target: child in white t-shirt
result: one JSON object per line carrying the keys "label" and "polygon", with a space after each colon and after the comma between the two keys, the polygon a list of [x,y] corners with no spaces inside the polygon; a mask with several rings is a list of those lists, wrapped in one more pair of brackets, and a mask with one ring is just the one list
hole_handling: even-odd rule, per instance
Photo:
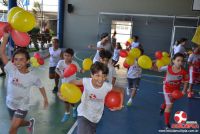
{"label": "child in white t-shirt", "polygon": [[[113,84],[105,82],[106,80],[107,75],[109,71],[107,66],[102,63],[98,62],[95,62],[91,67],[91,78],[84,78],[80,80],[74,80],[70,82],[77,85],[82,85],[84,86],[84,90],[81,98],[81,102],[78,107],[77,109],[78,113],[78,119],[77,134],[95,134],[96,132],[96,126],[97,124],[100,120],[102,116],[104,108],[104,104],[105,98],[108,92],[112,90],[112,85]],[[117,108],[116,109],[120,110],[122,107],[123,101],[122,101],[120,106]],[[121,92],[121,90],[113,89],[114,90],[118,92]],[[121,100],[123,98],[121,93]]]}
{"label": "child in white t-shirt", "polygon": [[97,50],[95,55],[93,59],[93,63],[96,63],[94,62],[99,61],[100,56],[99,58],[99,52],[102,50],[106,50],[111,51],[111,44],[109,42],[109,34],[107,33],[103,33],[101,36],[101,40],[97,42],[97,47],[95,47],[91,45],[88,46],[89,48]]}
{"label": "child in white t-shirt", "polygon": [[200,47],[196,47],[198,48],[195,48],[194,53],[190,55],[188,59],[189,69],[189,82],[188,97],[191,98],[193,94],[192,88],[194,83],[195,84],[199,84],[200,82]]}
{"label": "child in white t-shirt", "polygon": [[119,54],[122,49],[121,44],[118,42],[117,41],[116,47],[115,47],[112,59],[112,64],[113,66],[118,68],[119,70],[119,64],[117,64],[119,60],[120,54]]}
{"label": "child in white t-shirt", "polygon": [[174,56],[176,53],[180,53],[185,55],[186,54],[187,54],[185,49],[184,46],[185,44],[186,46],[187,39],[185,38],[181,38],[181,39],[177,41],[177,45],[174,46]]}
{"label": "child in white t-shirt", "polygon": [[[69,48],[67,49],[63,52],[63,56],[64,60],[60,60],[57,65],[56,70],[55,70],[58,75],[60,76],[62,83],[67,83],[75,79],[76,79],[76,73],[73,75],[65,78],[64,75],[64,70],[69,66],[67,65],[74,64],[75,64],[78,70],[78,72],[82,72],[82,71],[79,66],[78,63],[73,60],[73,57],[74,53],[73,49]],[[73,111],[73,114],[72,114],[75,119],[77,115],[77,114],[75,105],[65,101],[65,112],[63,117],[61,121],[61,122],[65,122],[69,119],[70,115],[70,108],[72,105],[73,109],[72,107]]]}
{"label": "child in white t-shirt", "polygon": [[129,67],[127,74],[128,85],[127,94],[129,97],[129,99],[127,103],[127,106],[131,106],[132,104],[132,99],[135,97],[137,90],[138,89],[141,77],[142,71],[141,67],[138,65],[137,60],[136,58],[134,65],[133,63],[133,65]]}
{"label": "child in white t-shirt", "polygon": [[58,63],[58,62],[61,58],[62,53],[60,48],[59,47],[59,41],[57,37],[53,37],[52,42],[52,44],[53,46],[49,48],[49,52],[47,56],[43,58],[49,58],[50,56],[49,63],[49,77],[50,79],[54,79],[55,80],[55,84],[54,88],[52,92],[55,93],[59,92],[58,91],[59,77],[55,71],[56,67]]}
{"label": "child in white t-shirt", "polygon": [[17,49],[16,50],[13,55],[12,62],[8,60],[7,56],[5,52],[6,46],[8,39],[9,34],[8,33],[4,33],[3,41],[0,47],[0,53],[2,60],[5,65],[5,67],[4,68],[7,76],[6,76],[8,80],[7,88],[6,105],[7,105],[10,116],[11,122],[11,126],[9,132],[11,134],[17,134],[18,129],[23,126],[27,126],[30,133],[34,133],[34,129],[35,119],[33,118],[28,121],[25,118],[28,112],[30,103],[29,104],[30,98],[30,90],[32,86],[35,86],[40,89],[40,91],[44,99],[44,107],[46,108],[48,105],[48,101],[45,90],[41,83],[40,79],[31,71],[28,68],[29,64],[30,64],[29,60],[30,58],[29,54],[26,50],[25,48],[21,48]]}
{"label": "child in white t-shirt", "polygon": [[107,82],[111,83],[114,87],[116,79],[117,74],[116,76],[116,71],[113,65],[110,63],[110,58],[111,60],[112,55],[109,51],[105,50],[101,50],[99,54],[100,58],[100,62],[104,64],[108,67],[109,71],[107,78]]}

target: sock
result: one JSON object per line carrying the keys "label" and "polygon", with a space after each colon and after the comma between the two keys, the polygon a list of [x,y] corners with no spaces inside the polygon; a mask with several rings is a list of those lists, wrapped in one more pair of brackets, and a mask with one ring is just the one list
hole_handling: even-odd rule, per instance
{"label": "sock", "polygon": [[164,112],[165,124],[168,125],[169,124],[170,116],[170,112]]}
{"label": "sock", "polygon": [[133,97],[129,98],[128,102],[132,102],[132,98]]}
{"label": "sock", "polygon": [[164,110],[166,108],[166,104],[164,103],[162,103],[160,108]]}
{"label": "sock", "polygon": [[65,112],[66,115],[70,114],[70,112]]}

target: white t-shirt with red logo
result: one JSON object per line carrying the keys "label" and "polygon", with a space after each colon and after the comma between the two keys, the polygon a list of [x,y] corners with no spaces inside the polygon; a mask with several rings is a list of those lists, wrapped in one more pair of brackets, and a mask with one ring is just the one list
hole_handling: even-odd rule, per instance
{"label": "white t-shirt with red logo", "polygon": [[169,66],[165,66],[160,68],[160,71],[166,71],[166,73],[163,84],[164,84],[165,89],[164,90],[165,93],[171,93],[175,90],[180,90],[180,85],[181,87],[182,82],[188,82],[188,74],[182,67],[180,71],[176,73],[174,71],[173,73],[172,67],[170,64]]}
{"label": "white t-shirt with red logo", "polygon": [[134,64],[135,65],[130,66],[130,68],[128,70],[127,74],[127,78],[135,79],[136,78],[140,78],[142,73],[142,69],[138,64],[136,60]]}
{"label": "white t-shirt with red logo", "polygon": [[190,78],[189,83],[193,84],[194,83],[200,83],[200,54],[191,54],[188,59],[188,62],[190,62],[194,65],[189,67],[189,72]]}
{"label": "white t-shirt with red logo", "polygon": [[49,62],[49,66],[52,67],[56,67],[59,60],[60,60],[61,50],[59,47],[57,50],[52,49],[54,48],[52,47],[50,47],[49,50],[50,57]]}
{"label": "white t-shirt with red logo", "polygon": [[81,102],[78,107],[77,109],[78,113],[78,116],[82,116],[89,120],[90,121],[94,123],[98,123],[102,116],[104,108],[104,101],[106,96],[108,92],[112,90],[112,84],[105,82],[103,84],[101,88],[95,88],[92,84],[92,78],[83,78],[83,81],[84,91],[81,98]]}
{"label": "white t-shirt with red logo", "polygon": [[[64,70],[68,67],[69,64],[67,64],[66,65],[65,60],[60,60],[57,65],[56,68],[60,71],[62,75],[64,74]],[[63,78],[61,79],[62,83],[67,83],[71,81],[76,79],[76,72],[75,74],[69,77],[65,78]],[[77,62],[73,61],[72,62],[71,64],[75,64],[77,68],[77,70],[79,73],[81,69],[80,68],[79,64]]]}
{"label": "white t-shirt with red logo", "polygon": [[4,68],[6,72],[7,78],[8,79],[7,90],[6,103],[9,108],[15,110],[19,109],[22,110],[26,111],[29,110],[30,92],[30,90],[32,86],[36,86],[37,88],[41,88],[43,87],[40,79],[31,71],[28,73],[24,74],[20,73],[14,64],[10,62],[8,62]]}

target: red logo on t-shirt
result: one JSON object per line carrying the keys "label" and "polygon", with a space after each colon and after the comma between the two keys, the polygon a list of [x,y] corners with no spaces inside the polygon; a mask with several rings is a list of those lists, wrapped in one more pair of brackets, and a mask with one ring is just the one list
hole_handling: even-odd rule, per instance
{"label": "red logo on t-shirt", "polygon": [[89,98],[90,96],[90,99],[96,99],[96,95],[94,94],[90,94]]}

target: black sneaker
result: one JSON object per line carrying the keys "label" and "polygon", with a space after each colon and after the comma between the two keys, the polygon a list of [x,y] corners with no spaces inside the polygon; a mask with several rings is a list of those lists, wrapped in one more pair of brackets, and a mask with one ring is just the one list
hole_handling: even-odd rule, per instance
{"label": "black sneaker", "polygon": [[33,118],[32,118],[28,121],[30,121],[30,126],[27,127],[29,128],[27,128],[29,133],[31,134],[35,134],[34,133],[35,119]]}
{"label": "black sneaker", "polygon": [[54,87],[53,91],[51,92],[56,93],[58,92],[58,87]]}
{"label": "black sneaker", "polygon": [[160,115],[161,117],[164,113],[165,109],[161,108],[160,109]]}
{"label": "black sneaker", "polygon": [[1,73],[0,76],[1,77],[5,76],[6,74],[5,73]]}
{"label": "black sneaker", "polygon": [[171,125],[170,124],[166,124],[166,129],[170,129],[171,127]]}

